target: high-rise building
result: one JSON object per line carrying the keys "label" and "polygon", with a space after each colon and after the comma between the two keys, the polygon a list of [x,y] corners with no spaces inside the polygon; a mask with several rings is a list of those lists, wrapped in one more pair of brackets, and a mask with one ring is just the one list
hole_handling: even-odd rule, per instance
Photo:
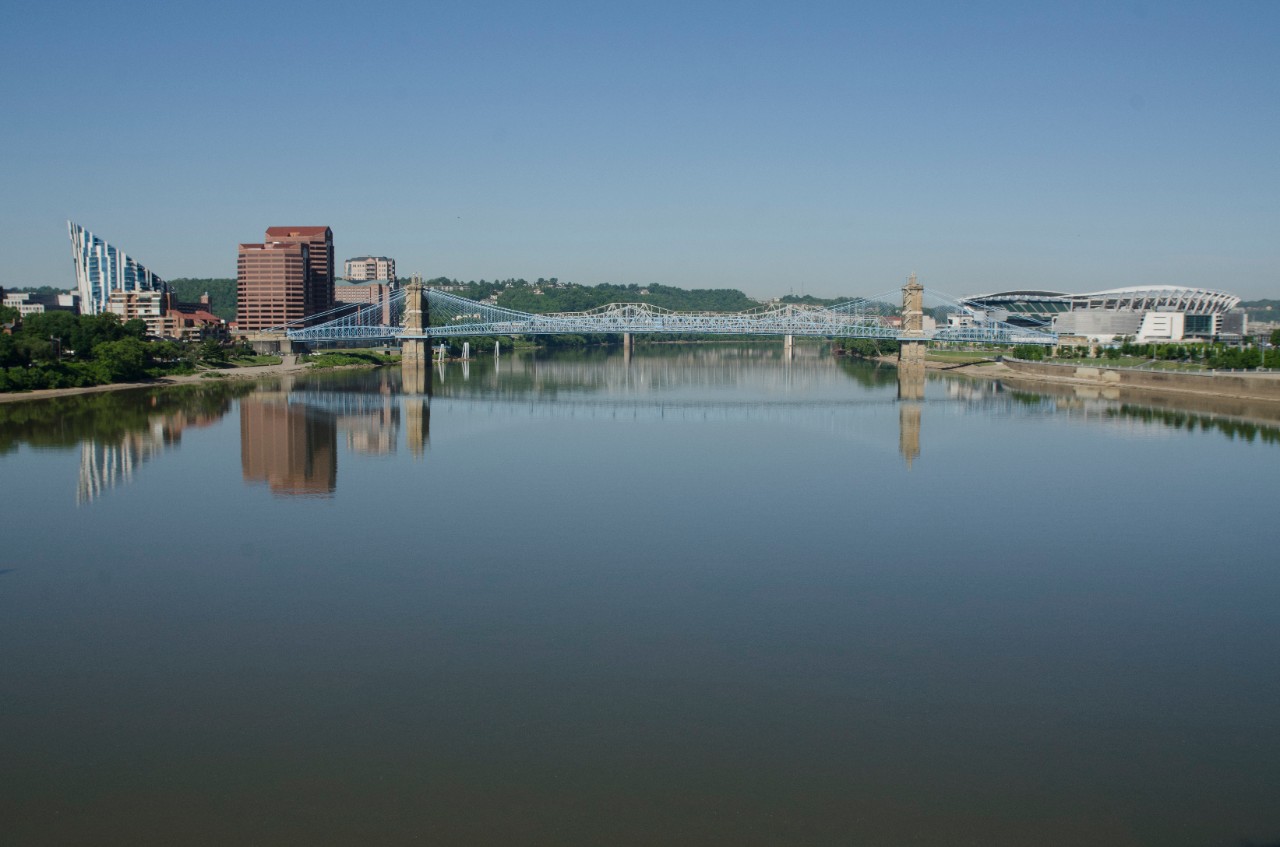
{"label": "high-rise building", "polygon": [[264,241],[305,244],[309,249],[310,278],[305,292],[304,309],[307,317],[332,309],[334,305],[335,264],[332,231],[328,226],[304,226],[298,227],[278,226],[267,228]]}
{"label": "high-rise building", "polygon": [[164,281],[131,257],[80,226],[68,220],[68,229],[72,247],[81,312],[85,314],[98,314],[106,311],[113,291],[162,291],[166,289]]}
{"label": "high-rise building", "polygon": [[307,310],[307,293],[309,289],[311,266],[309,245],[303,242],[244,243],[239,245],[237,263],[237,326],[240,331],[261,331],[301,322],[312,313]]}
{"label": "high-rise building", "polygon": [[344,277],[351,282],[382,281],[394,282],[396,278],[395,259],[384,257],[365,256],[349,259],[344,262]]}

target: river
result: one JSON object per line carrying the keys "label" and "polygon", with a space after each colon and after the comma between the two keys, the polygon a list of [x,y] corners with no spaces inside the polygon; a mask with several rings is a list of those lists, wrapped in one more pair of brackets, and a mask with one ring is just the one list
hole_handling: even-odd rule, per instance
{"label": "river", "polygon": [[791,362],[775,346],[721,344],[513,356],[447,364],[404,378],[398,369],[318,373],[267,381],[107,393],[0,406],[0,476],[5,530],[0,565],[0,807],[6,844],[925,845],[1232,845],[1280,840],[1280,524],[1276,519],[1280,423],[1191,408],[937,374],[910,376],[801,346]]}

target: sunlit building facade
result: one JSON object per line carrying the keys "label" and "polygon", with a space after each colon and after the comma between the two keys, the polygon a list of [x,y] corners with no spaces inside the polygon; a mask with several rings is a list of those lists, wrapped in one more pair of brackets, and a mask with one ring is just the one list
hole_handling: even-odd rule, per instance
{"label": "sunlit building facade", "polygon": [[72,247],[78,292],[80,296],[80,309],[83,314],[99,314],[107,311],[112,293],[118,291],[165,291],[164,281],[130,256],[79,225],[68,220],[68,229]]}
{"label": "sunlit building facade", "polygon": [[304,312],[309,317],[334,308],[335,262],[332,230],[326,226],[273,226],[266,229],[265,242],[306,245],[307,249],[308,276],[304,292]]}
{"label": "sunlit building facade", "polygon": [[344,278],[353,282],[385,281],[394,282],[396,278],[395,260],[387,257],[363,256],[344,261]]}
{"label": "sunlit building facade", "polygon": [[299,323],[311,314],[307,308],[311,269],[309,250],[307,243],[289,242],[269,242],[265,243],[245,243],[238,246],[237,269],[237,328],[242,331],[264,331]]}

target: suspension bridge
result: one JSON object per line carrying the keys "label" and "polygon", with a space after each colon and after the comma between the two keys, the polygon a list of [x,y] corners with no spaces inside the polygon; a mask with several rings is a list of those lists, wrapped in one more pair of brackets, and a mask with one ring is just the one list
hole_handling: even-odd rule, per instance
{"label": "suspension bridge", "polygon": [[343,305],[329,312],[306,319],[308,325],[291,324],[282,328],[291,342],[398,342],[407,349],[420,347],[431,339],[562,334],[623,334],[629,344],[634,334],[678,334],[762,336],[807,337],[895,340],[921,350],[927,343],[975,343],[995,345],[1056,345],[1057,334],[1043,329],[1018,326],[996,320],[948,296],[930,291],[927,316],[925,289],[913,277],[901,290],[901,310],[894,305],[898,291],[830,306],[774,303],[743,312],[677,312],[642,303],[609,304],[588,311],[535,314],[466,298],[414,282],[394,292],[388,302]]}

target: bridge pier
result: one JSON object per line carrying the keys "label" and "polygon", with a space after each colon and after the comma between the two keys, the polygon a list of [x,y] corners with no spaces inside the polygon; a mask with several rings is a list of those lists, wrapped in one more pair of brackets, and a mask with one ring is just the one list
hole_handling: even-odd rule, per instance
{"label": "bridge pier", "polygon": [[408,366],[421,365],[430,361],[430,355],[428,349],[428,342],[424,339],[401,339],[401,361],[403,365]]}
{"label": "bridge pier", "polygon": [[927,342],[920,340],[914,340],[904,339],[900,341],[899,360],[901,365],[924,364],[927,350]]}
{"label": "bridge pier", "polygon": [[783,353],[784,359],[791,360],[794,356],[794,337],[791,333],[784,336],[784,342]]}
{"label": "bridge pier", "polygon": [[622,338],[622,346],[625,354],[629,354],[634,351],[634,337],[632,333],[628,332],[624,332]]}

